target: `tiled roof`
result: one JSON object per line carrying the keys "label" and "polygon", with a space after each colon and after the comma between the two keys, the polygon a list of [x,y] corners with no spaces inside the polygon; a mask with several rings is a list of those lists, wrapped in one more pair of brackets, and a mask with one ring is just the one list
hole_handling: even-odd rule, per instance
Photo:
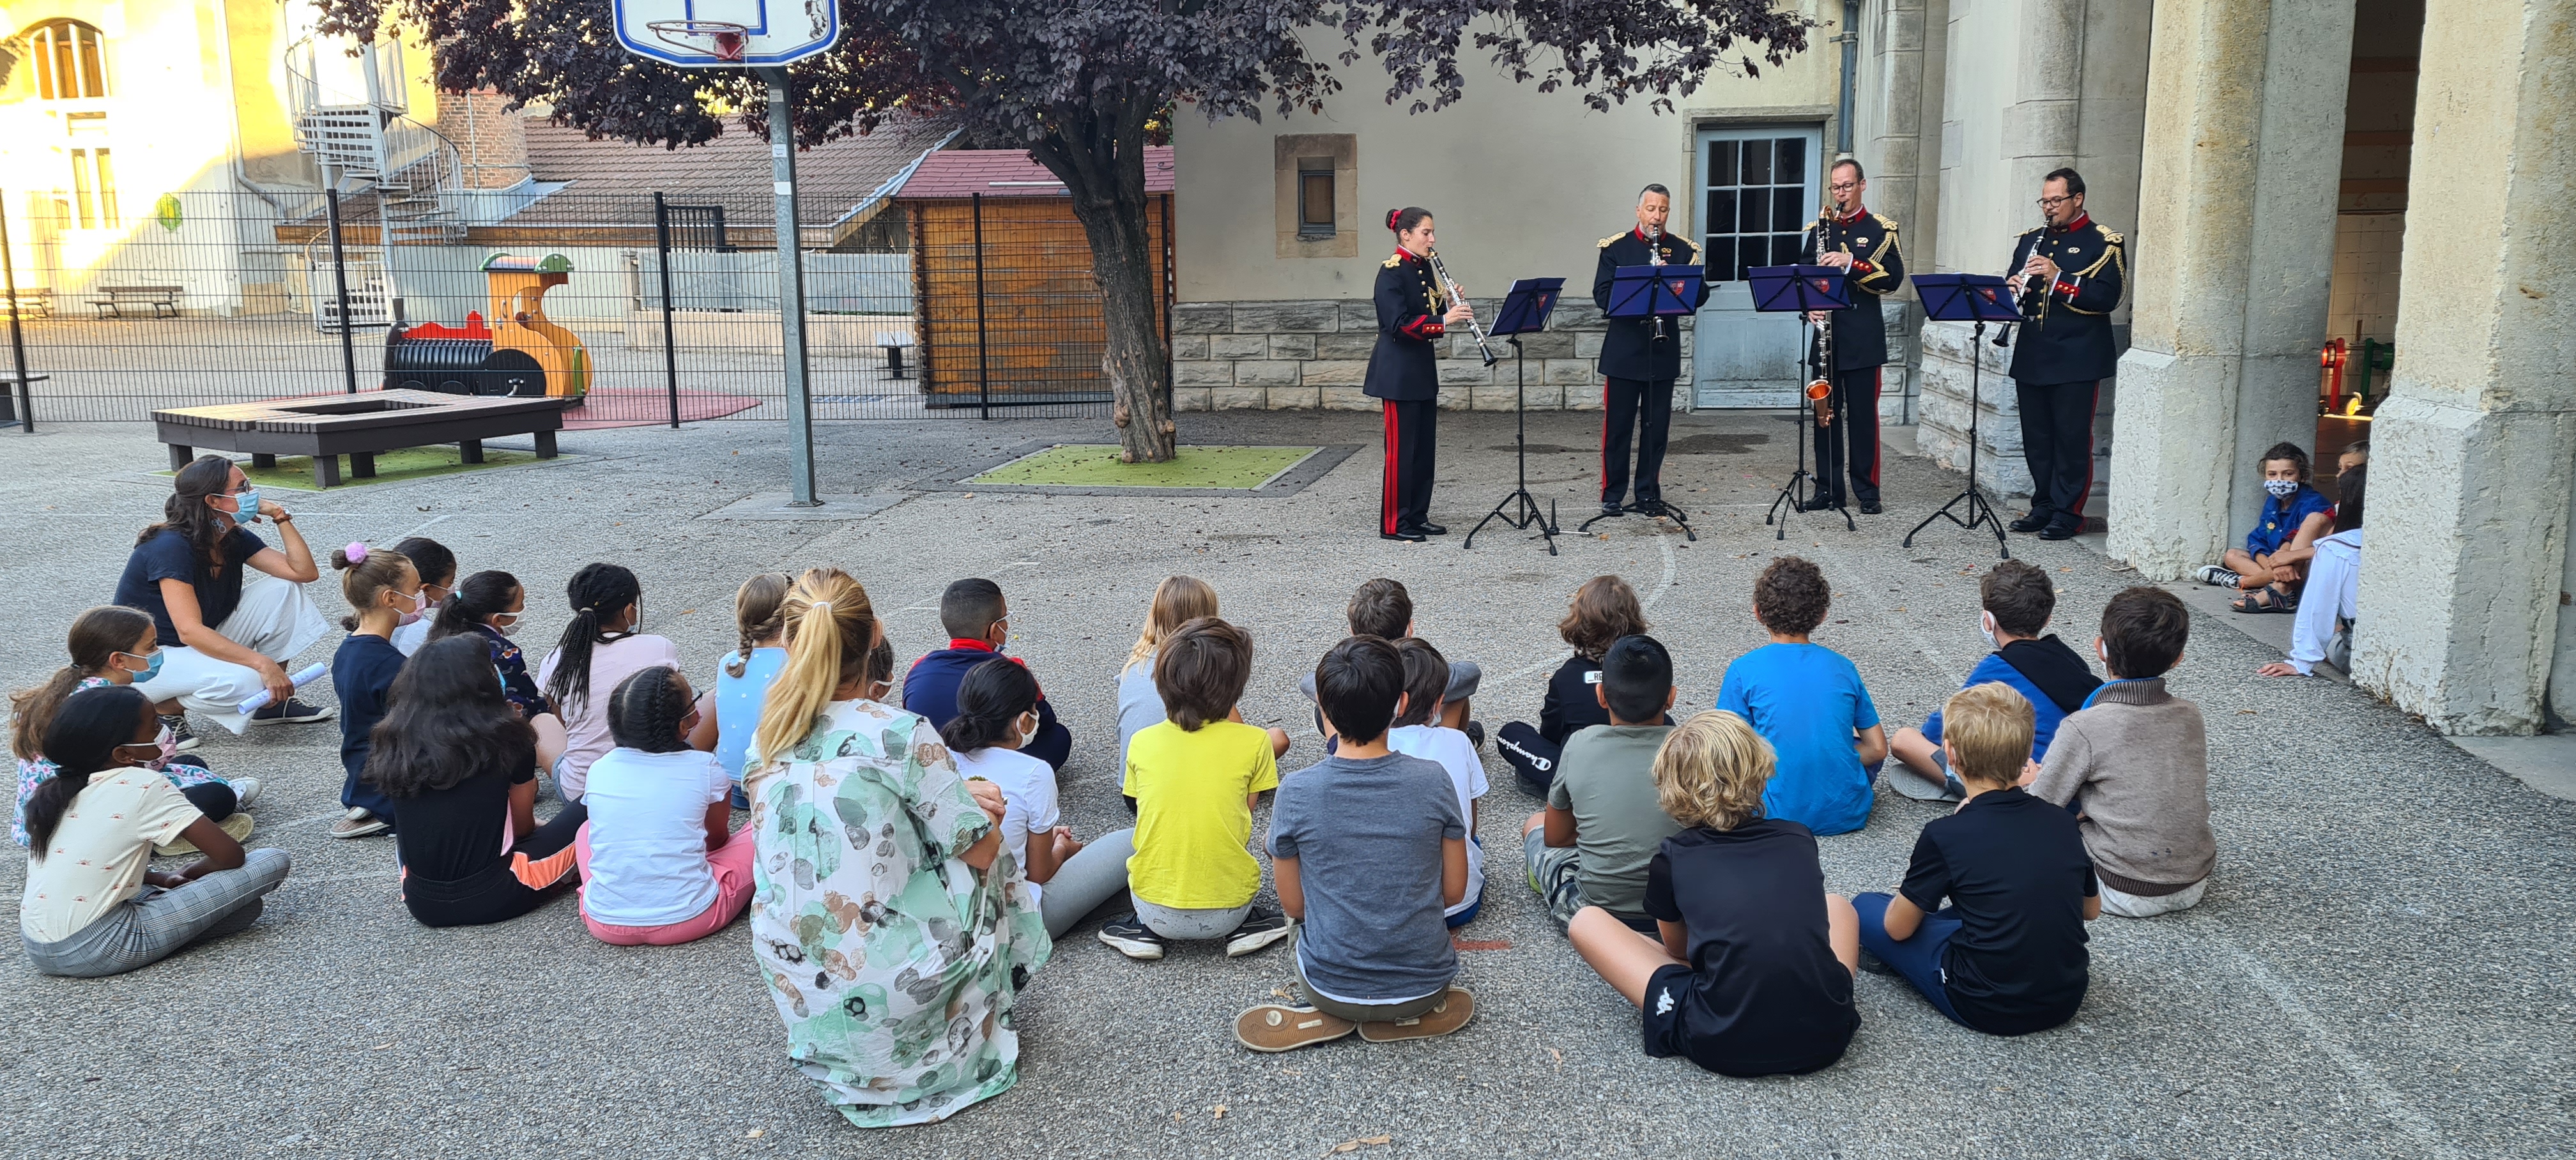
{"label": "tiled roof", "polygon": [[[1060,181],[1022,150],[946,150],[930,156],[894,196],[899,199],[962,198],[979,193],[990,196],[1062,195],[1065,189]],[[1173,148],[1169,146],[1148,146],[1145,153],[1146,193],[1171,193],[1175,188]]]}
{"label": "tiled roof", "polygon": [[[675,205],[723,205],[728,222],[763,226],[775,216],[769,143],[736,124],[707,144],[674,150],[611,140],[589,141],[580,130],[529,117],[525,128],[531,174],[539,181],[570,183],[563,192],[544,198],[510,219],[510,225],[596,222],[598,195],[649,198],[657,190]],[[955,127],[947,119],[933,116],[892,121],[870,134],[837,139],[796,154],[800,217],[806,226],[826,225],[843,216]]]}

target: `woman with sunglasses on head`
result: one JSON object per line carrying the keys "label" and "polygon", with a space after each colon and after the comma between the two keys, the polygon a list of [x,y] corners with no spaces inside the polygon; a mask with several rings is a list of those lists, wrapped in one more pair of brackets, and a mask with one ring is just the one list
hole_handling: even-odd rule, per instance
{"label": "woman with sunglasses on head", "polygon": [[[318,568],[290,513],[273,501],[262,500],[238,466],[221,456],[207,455],[178,470],[162,521],[143,528],[117,585],[113,603],[143,610],[153,618],[166,661],[156,676],[135,686],[157,703],[156,710],[184,750],[197,748],[185,714],[193,710],[241,734],[249,725],[325,721],[333,711],[299,702],[284,664],[324,635],[329,625],[303,586],[319,578]],[[264,518],[278,529],[281,547],[271,548],[251,526]],[[238,707],[265,690],[270,703],[248,715]]]}
{"label": "woman with sunglasses on head", "polygon": [[[41,753],[41,740],[65,699],[91,688],[127,686],[152,679],[165,664],[152,618],[138,609],[100,605],[76,617],[67,636],[70,662],[44,684],[12,696],[11,746],[20,774],[11,834],[20,847],[31,845],[25,822],[27,806],[40,785],[57,775],[57,766]],[[170,783],[236,840],[248,835],[253,821],[243,812],[260,789],[257,779],[248,777],[219,778],[195,755],[175,753],[159,767]],[[157,852],[170,856],[195,851],[182,839]]]}
{"label": "woman with sunglasses on head", "polygon": [[[31,966],[49,976],[96,977],[126,972],[156,961],[195,941],[248,929],[290,870],[290,857],[274,848],[247,852],[153,767],[169,753],[170,729],[158,721],[149,698],[129,686],[77,691],[60,705],[43,735],[43,750],[59,769],[29,800],[25,821],[32,840],[21,914],[22,947]],[[148,872],[151,849],[184,838],[204,855],[175,873]]]}

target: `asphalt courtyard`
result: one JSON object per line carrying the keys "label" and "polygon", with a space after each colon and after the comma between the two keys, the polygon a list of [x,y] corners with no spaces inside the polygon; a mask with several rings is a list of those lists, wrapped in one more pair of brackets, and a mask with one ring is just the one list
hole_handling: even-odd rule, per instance
{"label": "asphalt courtyard", "polygon": [[[1530,801],[1496,762],[1478,826],[1491,858],[1483,916],[1461,933],[1476,1022],[1445,1040],[1254,1055],[1232,1042],[1229,1017],[1290,984],[1284,947],[1241,959],[1188,947],[1155,964],[1129,963],[1078,927],[1024,996],[1019,1087],[940,1125],[878,1133],[849,1128],[790,1066],[741,924],[683,948],[611,948],[589,938],[568,899],[491,928],[424,930],[396,902],[392,841],[328,839],[340,781],[334,724],[204,732],[211,765],[264,780],[252,843],[289,851],[295,870],[253,930],[118,978],[67,981],[0,964],[0,1153],[30,1156],[1263,1156],[1530,1155],[2538,1157],[2576,1153],[2576,990],[2564,922],[2576,897],[2576,806],[2535,792],[2348,685],[2253,676],[2275,653],[2203,614],[2173,686],[2207,717],[2220,862],[2205,903],[2184,915],[2094,923],[2092,991],[2071,1025],[2020,1039],[1990,1039],[1948,1024],[1894,978],[1861,976],[1862,1030],[1840,1064],[1810,1077],[1734,1081],[1640,1054],[1637,1015],[1583,966],[1535,903],[1510,853]],[[583,562],[617,560],[643,577],[646,630],[673,637],[701,680],[733,641],[730,595],[746,573],[835,562],[866,582],[905,660],[942,643],[934,602],[950,579],[988,575],[1008,589],[1018,641],[1078,741],[1062,781],[1069,822],[1085,838],[1124,823],[1112,761],[1115,678],[1156,581],[1178,572],[1210,579],[1259,650],[1245,713],[1297,736],[1286,770],[1320,755],[1294,682],[1336,638],[1349,589],[1381,574],[1411,586],[1423,636],[1488,672],[1474,712],[1490,726],[1536,713],[1567,595],[1589,575],[1628,576],[1678,660],[1683,705],[1711,704],[1726,662],[1762,639],[1748,609],[1751,576],[1779,551],[1817,559],[1837,591],[1819,640],[1854,657],[1890,727],[1919,722],[1982,654],[1974,589],[1993,542],[1941,525],[1906,550],[1898,539],[1960,484],[1919,459],[1889,458],[1886,511],[1858,528],[1802,514],[1776,542],[1762,508],[1791,461],[1793,428],[1775,415],[1677,417],[1667,496],[1695,513],[1697,544],[1629,517],[1547,552],[1511,533],[1458,542],[1512,482],[1508,416],[1444,415],[1436,514],[1453,534],[1424,546],[1377,540],[1377,417],[1347,414],[1183,416],[1187,440],[1359,444],[1353,456],[1294,496],[1187,498],[1005,494],[908,488],[1037,439],[1098,440],[1099,419],[828,424],[819,429],[823,488],[892,506],[843,521],[709,518],[709,513],[785,485],[784,442],[769,422],[571,433],[561,462],[283,497],[317,547],[430,533],[471,569],[507,568],[528,584],[532,652],[562,629],[561,583]],[[137,529],[156,518],[168,484],[147,426],[109,424],[0,435],[13,468],[0,483],[0,674],[24,687],[58,664],[67,620],[109,597]],[[1890,889],[1932,807],[1884,793],[1867,830],[1821,842],[1831,890]],[[1580,519],[1598,438],[1597,416],[1545,415],[1532,419],[1531,488]],[[2106,598],[2135,578],[2083,546],[2013,541],[2058,580],[2061,631],[2085,641]],[[0,856],[0,892],[21,890],[23,854]]]}

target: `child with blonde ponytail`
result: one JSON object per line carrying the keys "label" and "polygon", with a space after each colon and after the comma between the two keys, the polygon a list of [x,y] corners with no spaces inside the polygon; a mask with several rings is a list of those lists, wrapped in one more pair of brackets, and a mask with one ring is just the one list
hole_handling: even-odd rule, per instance
{"label": "child with blonde ponytail", "polygon": [[[884,634],[863,587],[838,568],[817,568],[795,580],[782,606],[786,659],[764,707],[744,768],[757,844],[751,922],[755,955],[788,1032],[792,1057],[847,1120],[863,1128],[934,1122],[1011,1088],[1017,1079],[1017,1041],[1010,1014],[1022,978],[1049,958],[1052,944],[998,827],[1006,805],[992,782],[967,782],[926,718],[865,697],[869,655]],[[818,972],[820,962],[852,965]]]}
{"label": "child with blonde ponytail", "polygon": [[[1161,643],[1191,619],[1219,616],[1218,597],[1213,587],[1199,578],[1175,575],[1158,584],[1140,635],[1118,677],[1118,760],[1123,771],[1130,742],[1136,733],[1167,721],[1166,708],[1154,681],[1154,660]],[[1267,730],[1272,739],[1274,759],[1285,753],[1291,741],[1284,730],[1274,727]]]}

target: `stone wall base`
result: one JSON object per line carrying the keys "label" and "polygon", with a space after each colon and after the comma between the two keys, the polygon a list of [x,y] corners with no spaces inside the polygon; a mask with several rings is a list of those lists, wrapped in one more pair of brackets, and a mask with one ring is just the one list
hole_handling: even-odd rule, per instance
{"label": "stone wall base", "polygon": [[[1363,394],[1367,363],[1378,336],[1374,307],[1367,299],[1180,303],[1174,313],[1172,343],[1175,410],[1292,409],[1376,410],[1380,402]],[[1545,331],[1520,335],[1525,361],[1526,405],[1533,410],[1598,410],[1602,404],[1602,382],[1595,364],[1606,328],[1599,310],[1588,302],[1560,301]],[[1515,368],[1511,348],[1500,339],[1489,344],[1502,359],[1490,368],[1483,365],[1472,336],[1460,331],[1443,340],[1438,368],[1443,409],[1506,411],[1515,408]],[[1481,318],[1494,317],[1501,300],[1472,300]],[[1681,325],[1683,367],[1689,369],[1691,319]]]}
{"label": "stone wall base", "polygon": [[[1917,438],[1918,452],[1945,468],[1964,472],[1968,466],[1972,357],[1982,372],[1976,387],[1977,474],[1980,484],[1996,496],[2027,501],[2033,482],[2026,465],[2015,385],[2009,374],[2012,350],[1991,345],[1998,332],[1990,326],[1982,342],[1975,339],[1971,323],[1930,321],[1921,328],[1921,377]],[[2101,384],[2094,422],[2094,487],[2085,507],[2088,525],[2098,531],[2109,509],[2111,422],[2117,391],[2116,379]]]}

